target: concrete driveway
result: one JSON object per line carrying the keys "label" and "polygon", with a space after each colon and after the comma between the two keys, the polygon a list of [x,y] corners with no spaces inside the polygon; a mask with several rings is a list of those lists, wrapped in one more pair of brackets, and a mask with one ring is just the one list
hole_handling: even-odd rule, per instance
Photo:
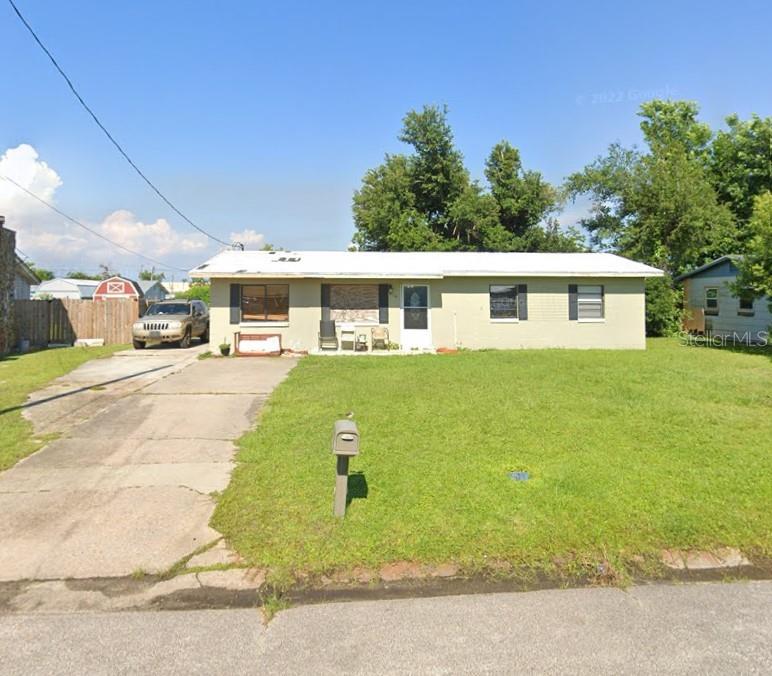
{"label": "concrete driveway", "polygon": [[225,489],[233,465],[234,441],[252,426],[257,413],[267,396],[297,362],[290,358],[196,359],[206,346],[186,350],[156,349],[122,352],[111,358],[91,361],[34,395],[24,411],[38,434],[59,433],[59,438],[0,475],[0,581],[127,576],[137,571],[160,572],[220,535],[208,525],[215,504],[210,494]]}

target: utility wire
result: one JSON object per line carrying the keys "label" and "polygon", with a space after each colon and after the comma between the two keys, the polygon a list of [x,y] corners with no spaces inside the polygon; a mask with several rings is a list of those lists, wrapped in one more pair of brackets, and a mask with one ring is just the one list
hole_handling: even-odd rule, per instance
{"label": "utility wire", "polygon": [[[81,105],[89,114],[97,125],[128,163],[150,188],[178,215],[194,228],[212,240],[229,247],[231,243],[222,240],[206,231],[191,220],[163,194],[135,163],[102,123],[78,92],[70,79],[21,13],[13,0],[7,0],[22,23],[42,50],[48,57]],[[234,248],[245,248],[239,243],[234,243]]]}
{"label": "utility wire", "polygon": [[166,269],[187,272],[186,270],[175,266],[171,266],[167,264],[126,247],[108,238],[97,231],[85,225],[81,222],[65,213],[53,205],[18,183],[13,179],[7,176],[0,174],[1,178],[11,183],[31,197],[35,199],[69,221],[89,232],[93,235],[126,252],[135,256],[142,258]]}

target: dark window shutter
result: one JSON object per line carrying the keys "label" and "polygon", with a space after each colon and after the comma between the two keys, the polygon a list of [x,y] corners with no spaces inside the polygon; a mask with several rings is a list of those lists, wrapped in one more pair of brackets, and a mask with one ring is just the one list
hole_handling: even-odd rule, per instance
{"label": "dark window shutter", "polygon": [[605,286],[601,285],[601,317],[605,318]]}
{"label": "dark window shutter", "polygon": [[573,284],[568,286],[569,304],[569,320],[578,320],[578,290],[577,285]]}
{"label": "dark window shutter", "polygon": [[321,321],[330,321],[330,285],[326,284],[321,284]]}
{"label": "dark window shutter", "polygon": [[528,318],[527,288],[527,284],[519,284],[518,287],[518,316],[519,320],[527,320]]}
{"label": "dark window shutter", "polygon": [[241,286],[238,284],[230,284],[230,324],[239,324],[241,317]]}
{"label": "dark window shutter", "polygon": [[379,324],[387,324],[389,320],[389,284],[379,284]]}

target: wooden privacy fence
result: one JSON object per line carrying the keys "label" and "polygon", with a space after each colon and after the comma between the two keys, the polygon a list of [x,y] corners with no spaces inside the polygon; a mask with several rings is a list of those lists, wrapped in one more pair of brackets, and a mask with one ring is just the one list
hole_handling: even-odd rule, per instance
{"label": "wooden privacy fence", "polygon": [[51,300],[16,300],[14,309],[15,319],[15,333],[17,341],[28,340],[30,345],[43,346],[53,343],[73,344],[77,339],[95,338],[104,340],[105,344],[119,344],[130,343],[132,339],[131,331],[132,323],[145,311],[146,302],[133,299],[115,299],[100,301],[69,299],[53,299]]}

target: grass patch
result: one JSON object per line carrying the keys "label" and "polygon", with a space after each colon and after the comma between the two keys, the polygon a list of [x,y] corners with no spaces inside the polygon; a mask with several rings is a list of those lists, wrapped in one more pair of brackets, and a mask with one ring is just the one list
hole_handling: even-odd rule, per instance
{"label": "grass patch", "polygon": [[[274,576],[376,566],[402,560],[432,564],[453,560],[466,571],[483,572],[493,561],[536,570],[597,568],[597,573],[623,579],[628,561],[654,558],[663,547],[710,549],[729,545],[767,556],[772,553],[772,414],[772,362],[769,351],[749,353],[682,346],[670,339],[651,340],[647,351],[522,350],[381,358],[304,358],[273,394],[257,428],[242,438],[232,482],[219,501],[212,523],[250,564],[269,568]],[[361,431],[363,453],[351,462],[350,492],[354,493],[343,522],[331,517],[334,460],[329,451],[332,422],[352,411]],[[507,473],[527,470],[530,480],[513,482]]]}
{"label": "grass patch", "polygon": [[45,439],[33,438],[32,425],[22,417],[21,409],[15,408],[24,404],[29,394],[47,385],[50,381],[67,373],[89,360],[108,356],[121,349],[127,349],[124,344],[98,347],[79,347],[51,349],[20,355],[10,355],[0,359],[0,471],[10,467],[22,458],[37,450],[45,443]]}

